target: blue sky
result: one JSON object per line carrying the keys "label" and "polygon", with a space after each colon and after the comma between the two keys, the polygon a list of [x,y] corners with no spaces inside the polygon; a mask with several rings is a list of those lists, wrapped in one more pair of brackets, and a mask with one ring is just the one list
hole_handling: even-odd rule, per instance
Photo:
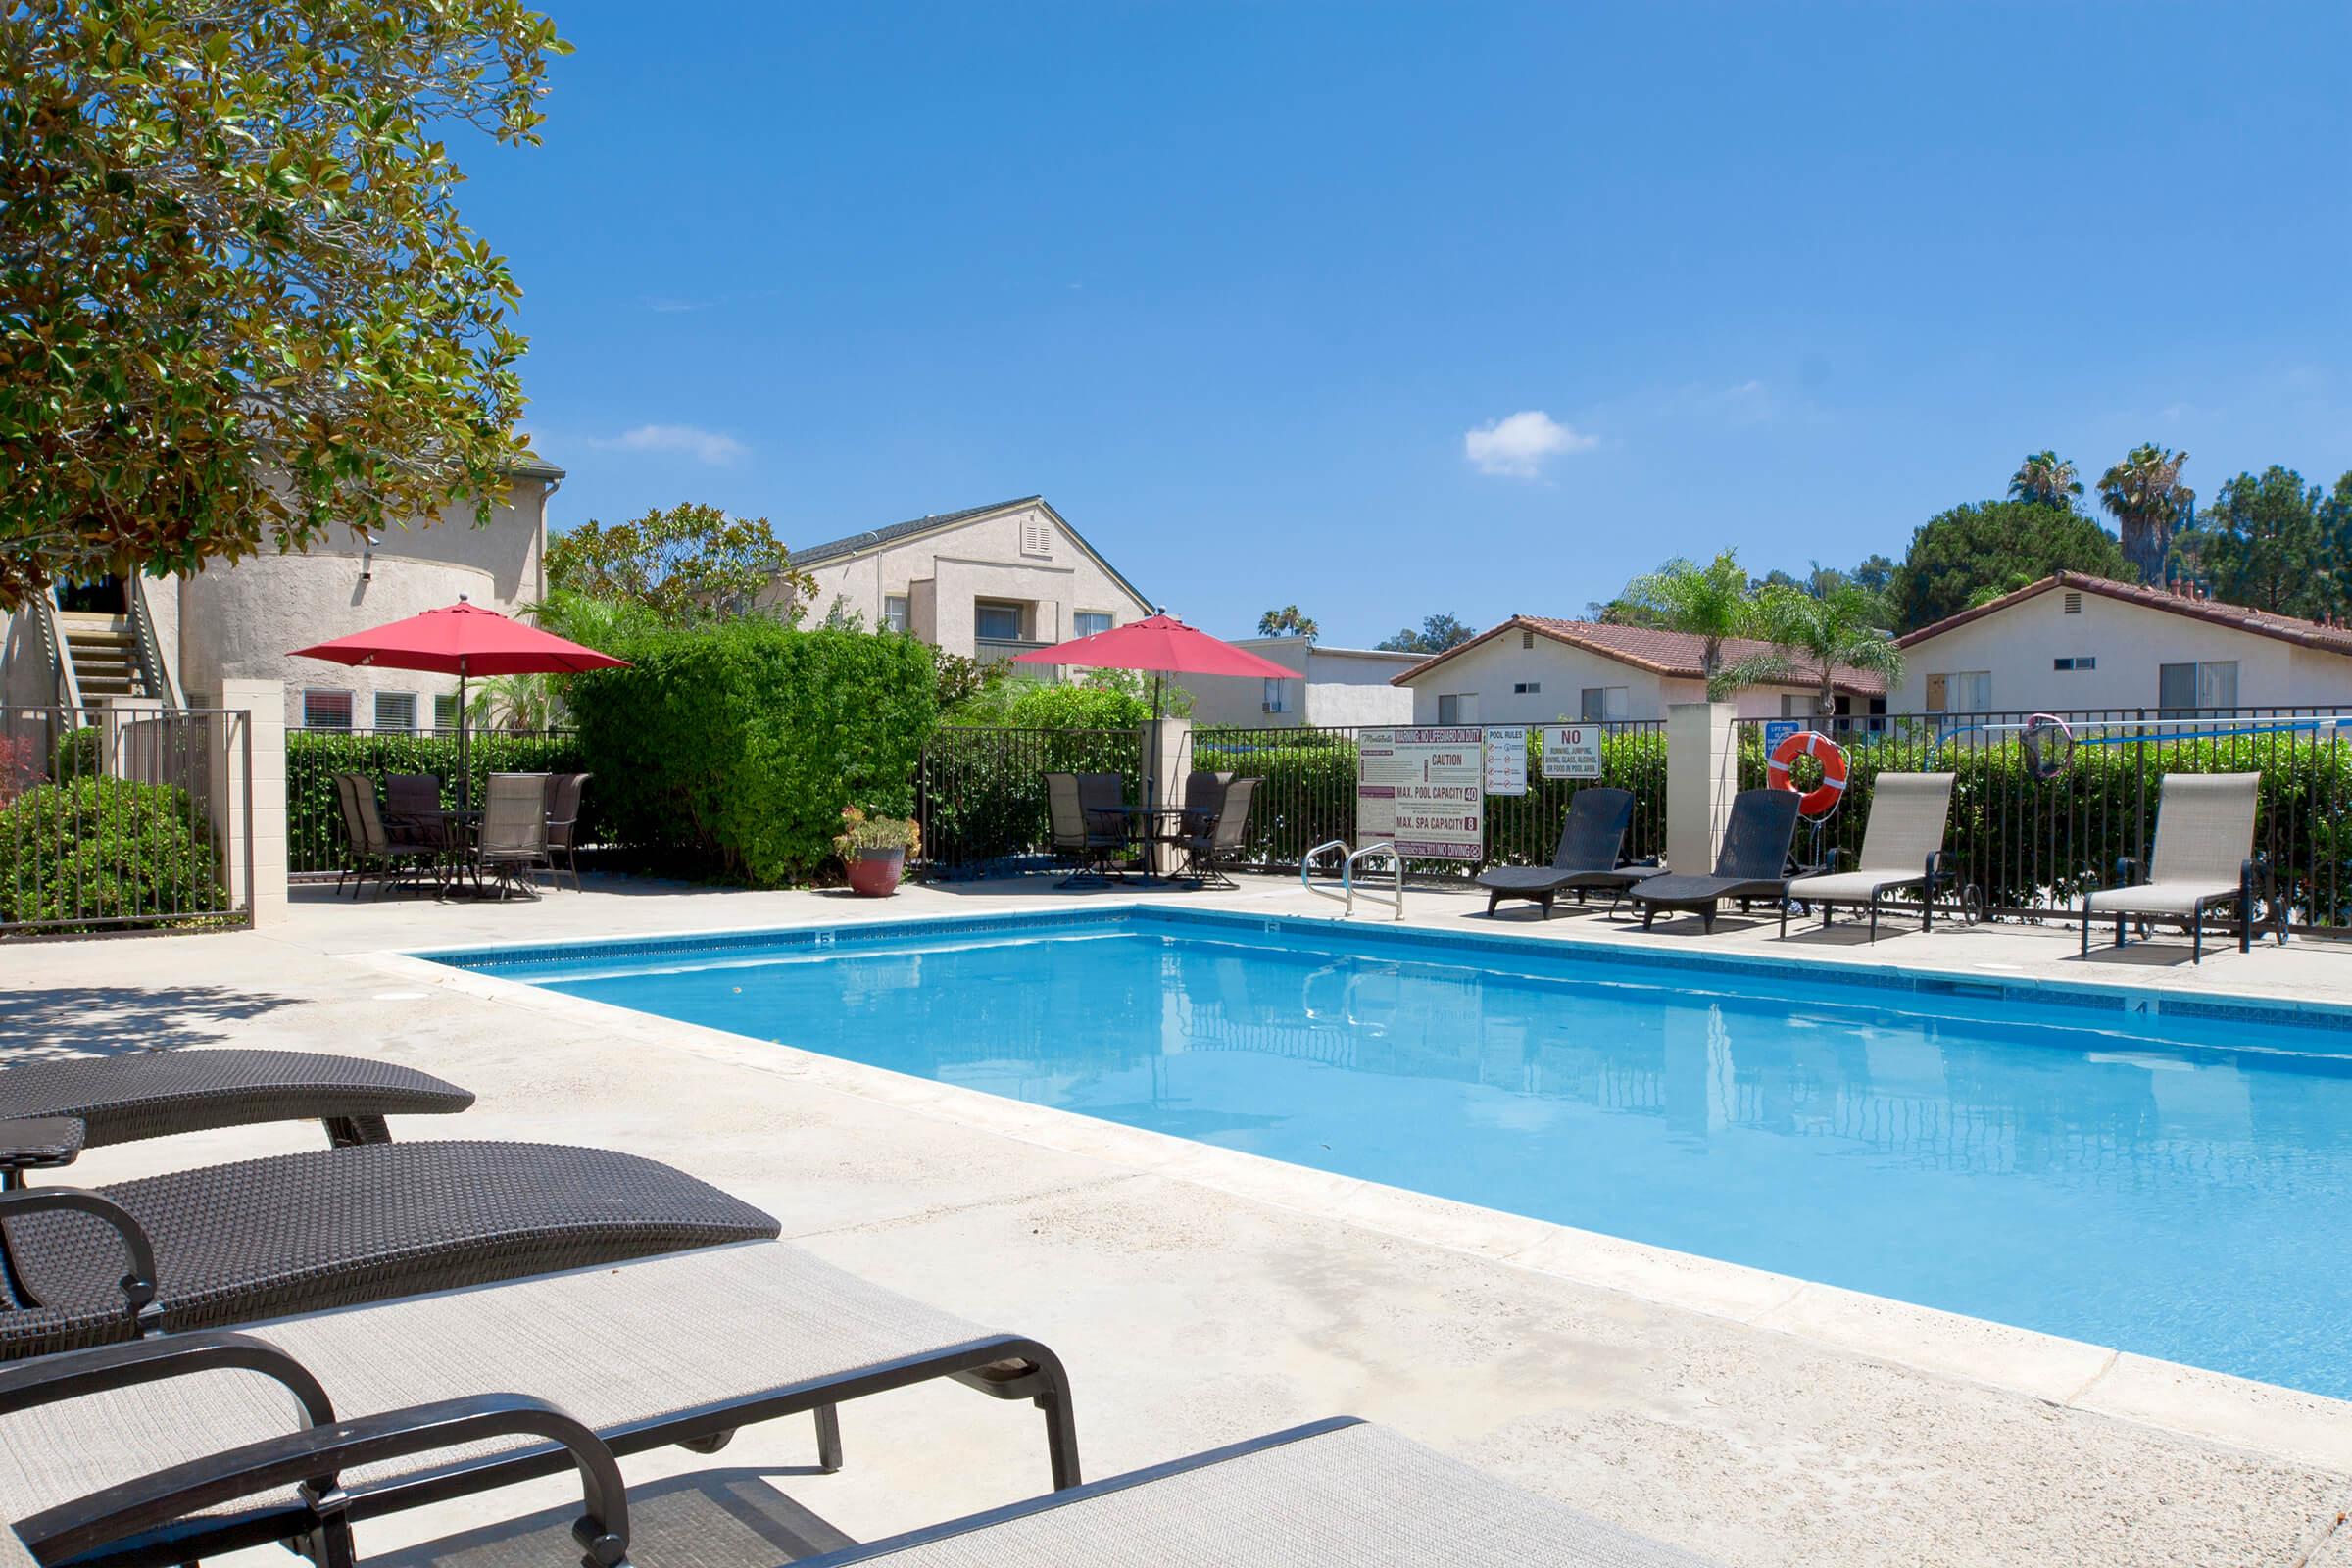
{"label": "blue sky", "polygon": [[2278,461],[2328,482],[2352,466],[2352,136],[2334,65],[2352,44],[2351,7],[848,6],[548,0],[576,54],[555,66],[545,146],[522,154],[465,146],[466,217],[513,259],[524,287],[533,439],[572,474],[554,508],[559,525],[694,499],[771,518],[788,544],[1039,491],[1157,601],[1230,636],[1269,605],[1299,602],[1333,642],[1365,643],[1436,610],[1484,625],[1514,612],[1570,614],[1664,558],[1735,545],[1753,569],[1900,553],[1913,527],[1943,506],[1998,493],[2025,451],[2053,445],[2092,476],[2142,438],[2189,449],[2195,488]]}

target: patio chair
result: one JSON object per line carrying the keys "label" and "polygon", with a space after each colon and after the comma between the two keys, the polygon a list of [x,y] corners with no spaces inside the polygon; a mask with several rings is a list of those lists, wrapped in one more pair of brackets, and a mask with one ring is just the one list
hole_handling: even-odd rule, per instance
{"label": "patio chair", "polygon": [[391,775],[384,780],[383,812],[388,827],[417,841],[433,844],[437,848],[446,848],[447,839],[440,778],[428,775]]}
{"label": "patio chair", "polygon": [[1593,786],[1578,790],[1572,797],[1550,866],[1497,866],[1480,872],[1475,882],[1489,893],[1488,916],[1494,916],[1501,901],[1522,900],[1538,904],[1548,921],[1558,893],[1574,892],[1581,906],[1591,892],[1610,892],[1612,912],[1630,888],[1663,873],[1657,865],[1630,865],[1623,860],[1623,843],[1636,804],[1634,793],[1623,789]]}
{"label": "patio chair", "polygon": [[442,847],[438,840],[428,841],[406,829],[392,832],[378,807],[373,781],[363,775],[346,775],[351,781],[348,796],[354,832],[353,845],[363,866],[371,864],[378,869],[378,896],[398,881],[429,878],[439,889]]}
{"label": "patio chair", "polygon": [[[0,1368],[0,1498],[46,1556],[69,1548],[62,1509],[110,1488],[133,1488],[86,1510],[109,1520],[85,1539],[115,1536],[108,1554],[183,1561],[250,1544],[288,1540],[571,1468],[581,1436],[623,1457],[674,1445],[713,1453],[740,1428],[790,1416],[813,1416],[818,1467],[830,1473],[844,1464],[837,1406],[858,1398],[944,1379],[1003,1400],[1030,1400],[1044,1415],[1047,1466],[1039,1479],[1066,1489],[1082,1480],[1068,1376],[1055,1352],[1032,1338],[990,1330],[870,1283],[783,1241],[759,1241],[284,1319],[47,1356]],[[416,1408],[494,1408],[506,1391],[521,1391],[572,1417],[571,1442],[549,1428],[483,1429],[480,1442],[392,1446],[343,1470],[329,1519],[290,1485],[223,1494],[203,1512],[129,1502],[147,1477],[242,1445],[275,1443],[315,1457],[288,1480],[313,1480],[343,1466],[316,1463],[316,1448],[337,1427],[388,1433],[408,1430]]]}
{"label": "patio chair", "polygon": [[1864,839],[1853,871],[1834,870],[1842,849],[1830,851],[1830,871],[1793,880],[1782,908],[1781,935],[1786,937],[1788,902],[1821,906],[1825,927],[1835,905],[1867,906],[1873,943],[1883,897],[1906,886],[1921,889],[1922,932],[1932,931],[1935,895],[1938,887],[1954,880],[1951,858],[1944,846],[1955,774],[1881,773],[1874,782]]}
{"label": "patio chair", "polygon": [[354,791],[363,784],[371,789],[372,785],[359,775],[339,772],[333,775],[331,781],[335,790],[339,816],[344,830],[346,846],[334,890],[339,897],[348,881],[365,882],[367,860],[363,845],[365,834],[358,811]]}
{"label": "patio chair", "polygon": [[478,874],[497,877],[503,895],[511,888],[535,899],[538,895],[529,878],[533,869],[551,869],[547,810],[548,774],[493,773],[488,778],[482,814],[471,857]]}
{"label": "patio chair", "polygon": [[[181,1170],[87,1190],[53,1185],[0,1192],[0,1255],[9,1289],[0,1299],[0,1361],[140,1337],[150,1331],[206,1328],[778,1234],[776,1220],[691,1176],[649,1159],[587,1148],[497,1142],[375,1143]],[[0,1123],[0,1165],[28,1169],[70,1163],[78,1152],[81,1124],[67,1117]]]}
{"label": "patio chair", "polygon": [[1784,900],[1788,895],[1789,854],[1799,813],[1799,796],[1793,791],[1768,788],[1744,791],[1737,795],[1712,875],[1667,874],[1644,881],[1631,890],[1630,896],[1642,910],[1643,930],[1648,930],[1659,909],[1699,912],[1704,932],[1711,934],[1721,901],[1738,898],[1744,912],[1756,899]]}
{"label": "patio chair", "polygon": [[1098,805],[1102,798],[1099,781],[1090,792],[1086,780],[1111,779],[1115,790],[1116,775],[1046,774],[1052,848],[1056,855],[1075,861],[1074,869],[1055,886],[1064,888],[1076,885],[1091,875],[1096,882],[1105,881],[1110,860],[1125,850],[1128,843],[1124,818],[1093,809],[1088,802],[1090,794]]}
{"label": "patio chair", "polygon": [[[1196,817],[1189,793],[1181,829],[1174,842],[1184,855],[1184,863],[1178,874],[1191,878],[1198,886],[1232,889],[1238,886],[1222,868],[1235,860],[1246,842],[1250,817],[1259,777],[1232,778],[1217,790],[1218,806],[1213,814]],[[1215,776],[1196,774],[1195,778]]]}
{"label": "patio chair", "polygon": [[582,891],[576,860],[576,829],[584,785],[593,775],[586,773],[563,773],[547,775],[546,798],[547,847],[551,881],[561,886],[555,860],[560,854],[571,875],[575,891]]}
{"label": "patio chair", "polygon": [[2268,900],[2274,936],[2281,946],[2286,939],[2284,903],[2277,897],[2274,871],[2267,858],[2254,851],[2260,773],[2234,774],[2168,774],[2162,779],[2150,876],[2140,882],[2140,861],[2129,856],[2118,859],[2115,886],[2091,892],[2082,904],[2082,956],[2088,958],[2091,921],[2109,913],[2116,917],[2116,946],[2126,945],[2126,917],[2138,916],[2144,933],[2149,917],[2180,921],[2192,935],[2192,963],[2201,962],[2205,910],[2223,903],[2238,906],[2240,953],[2249,952],[2259,900]]}
{"label": "patio chair", "polygon": [[1182,799],[1182,831],[1189,833],[1203,828],[1220,813],[1225,792],[1237,775],[1230,771],[1194,770],[1187,774]]}
{"label": "patio chair", "polygon": [[[83,1124],[83,1147],[101,1147],[196,1131],[290,1120],[318,1119],[334,1147],[390,1142],[387,1115],[456,1113],[473,1104],[472,1093],[412,1068],[354,1056],[246,1048],[206,1048],[37,1061],[0,1068],[0,1121],[49,1117],[70,1117]],[[19,1171],[0,1172],[0,1185],[17,1185]]]}

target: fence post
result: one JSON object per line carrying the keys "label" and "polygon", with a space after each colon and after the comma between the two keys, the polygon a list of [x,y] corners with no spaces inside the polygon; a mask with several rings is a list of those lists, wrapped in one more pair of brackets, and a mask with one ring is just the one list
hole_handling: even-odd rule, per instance
{"label": "fence post", "polygon": [[209,752],[211,774],[209,793],[216,846],[232,906],[244,906],[254,927],[283,923],[288,911],[288,856],[284,685],[277,681],[223,680],[218,704],[224,715]]}
{"label": "fence post", "polygon": [[1731,703],[1669,704],[1667,722],[1667,812],[1666,855],[1669,865],[1677,874],[1705,874],[1714,864],[1716,848],[1737,789],[1737,707]]}

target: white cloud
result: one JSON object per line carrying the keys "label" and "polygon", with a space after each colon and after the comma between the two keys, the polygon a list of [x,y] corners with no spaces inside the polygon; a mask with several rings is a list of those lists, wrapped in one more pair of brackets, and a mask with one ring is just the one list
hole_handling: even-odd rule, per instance
{"label": "white cloud", "polygon": [[1543,463],[1553,456],[1589,450],[1599,444],[1597,438],[1554,421],[1543,411],[1520,411],[1463,434],[1464,457],[1485,474],[1528,478],[1539,476]]}
{"label": "white cloud", "polygon": [[689,425],[650,423],[632,428],[619,436],[590,443],[601,448],[629,451],[683,453],[708,466],[727,466],[745,455],[747,448],[730,436]]}

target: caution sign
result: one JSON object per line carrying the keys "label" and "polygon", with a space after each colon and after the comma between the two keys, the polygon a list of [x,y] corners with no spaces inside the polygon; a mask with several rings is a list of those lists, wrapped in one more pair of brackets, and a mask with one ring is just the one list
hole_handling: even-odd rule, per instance
{"label": "caution sign", "polygon": [[1392,842],[1401,857],[1476,861],[1483,858],[1484,748],[1478,727],[1365,729],[1358,737],[1357,845]]}

